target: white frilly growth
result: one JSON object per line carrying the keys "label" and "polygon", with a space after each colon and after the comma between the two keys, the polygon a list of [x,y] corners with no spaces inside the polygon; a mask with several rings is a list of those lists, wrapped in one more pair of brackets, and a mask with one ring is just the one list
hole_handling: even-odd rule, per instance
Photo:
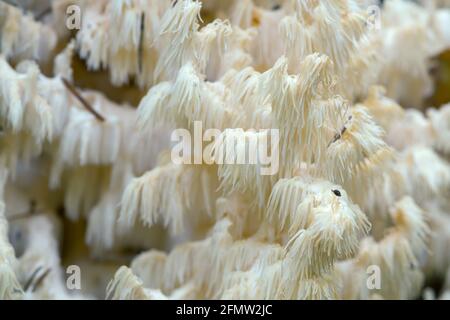
{"label": "white frilly growth", "polygon": [[152,250],[143,253],[135,257],[132,262],[130,266],[133,272],[141,278],[143,282],[147,287],[154,288],[161,288],[165,289],[164,278],[160,275],[163,275],[166,269],[167,257],[166,253],[154,250]]}
{"label": "white frilly growth", "polygon": [[403,111],[403,115],[397,121],[393,121],[386,135],[386,142],[397,150],[401,151],[411,146],[419,145],[426,146],[432,146],[436,140],[436,133],[430,121],[426,117],[424,113],[419,110],[413,109],[408,109]]}
{"label": "white frilly growth", "polygon": [[184,128],[191,127],[194,121],[202,121],[203,129],[212,128],[221,129],[227,127],[231,122],[233,111],[225,107],[223,93],[223,86],[219,83],[204,82],[192,63],[189,62],[179,70],[176,80],[172,82],[162,82],[151,88],[141,102],[138,109],[138,126],[142,129],[149,129],[153,128],[162,122],[172,126],[176,125]]}
{"label": "white frilly growth", "polygon": [[54,216],[47,214],[38,214],[26,220],[21,224],[22,232],[27,235],[25,247],[23,255],[19,259],[19,263],[18,270],[25,282],[30,285],[26,289],[24,298],[33,300],[50,299],[81,299],[84,297],[76,292],[72,294],[68,289],[66,283],[63,269],[59,252],[58,231],[58,225]]}
{"label": "white frilly growth", "polygon": [[264,129],[273,128],[273,119],[272,109],[270,103],[261,99],[259,90],[260,86],[260,73],[256,71],[251,67],[248,67],[237,70],[233,69],[227,71],[219,81],[228,89],[225,93],[224,97],[226,105],[230,106],[231,109],[235,110],[240,113],[233,119],[232,128],[257,129]]}
{"label": "white frilly growth", "polygon": [[[441,202],[448,197],[450,182],[450,169],[446,161],[430,148],[423,145],[423,141],[420,140],[413,142],[403,150],[397,153],[393,160],[388,162],[383,173],[371,181],[375,187],[370,193],[366,193],[364,207],[368,213],[377,215],[379,217],[370,217],[383,225],[382,221],[388,219],[387,213],[389,208],[402,198],[406,196],[410,196],[419,204],[423,206],[434,203],[436,204]],[[374,234],[381,236],[379,233]]]}
{"label": "white frilly growth", "polygon": [[[55,189],[62,186],[65,190],[65,203],[67,215],[73,219],[77,219],[81,213],[85,214],[95,203],[97,198],[101,195],[109,183],[110,165],[118,159],[120,139],[120,130],[117,125],[108,121],[100,122],[90,113],[73,107],[70,111],[70,118],[65,128],[54,155],[54,161],[51,168],[49,184],[50,188]],[[87,186],[85,178],[90,182]]]}
{"label": "white frilly growth", "polygon": [[393,149],[383,140],[384,134],[384,130],[379,126],[374,121],[366,108],[361,105],[356,105],[350,111],[347,120],[343,125],[341,131],[337,133],[330,143],[319,166],[319,172],[328,179],[343,186],[355,202],[362,205],[367,201],[368,194],[366,190],[380,179],[379,172],[381,168],[385,168],[395,156]]}
{"label": "white frilly growth", "polygon": [[86,242],[94,253],[100,253],[105,249],[110,251],[118,241],[116,237],[117,233],[116,231],[117,213],[118,209],[117,203],[121,196],[110,192],[107,192],[102,195],[97,205],[90,211],[88,219],[88,226],[86,232]]}
{"label": "white frilly growth", "polygon": [[446,155],[450,155],[450,104],[446,104],[438,110],[430,109],[427,114],[429,118],[434,132],[436,137],[434,143],[434,147],[439,151]]}
{"label": "white frilly growth", "polygon": [[79,165],[94,164],[96,165],[113,163],[117,158],[119,150],[120,138],[120,131],[119,127],[113,120],[101,123],[90,113],[72,107],[69,121],[61,138],[60,154],[60,158],[63,162],[73,166]]}
{"label": "white frilly growth", "polygon": [[328,56],[333,63],[333,71],[341,80],[336,85],[341,94],[352,101],[358,94],[364,94],[368,87],[375,78],[377,69],[376,56],[374,41],[369,41],[377,31],[370,29],[371,24],[364,4],[356,1],[299,1],[295,0],[287,2],[293,5],[292,14],[282,17],[279,27],[279,36],[283,38],[284,51],[289,63],[289,70],[296,73],[302,71],[297,63],[312,53],[319,53]]}
{"label": "white frilly growth", "polygon": [[314,52],[320,52],[329,56],[332,60],[339,71],[343,70],[351,56],[357,48],[357,43],[364,34],[364,26],[365,22],[364,11],[359,8],[350,1],[329,1],[325,2],[305,1],[295,1],[295,15],[286,17],[281,21],[280,26],[281,34],[286,38],[286,51],[290,54],[289,59],[292,66],[299,60]]}
{"label": "white frilly growth", "polygon": [[193,57],[194,49],[194,34],[198,31],[199,27],[198,21],[202,4],[198,1],[184,0],[177,2],[170,8],[166,11],[161,20],[161,25],[159,31],[159,36],[156,40],[156,45],[161,48],[160,57],[157,63],[154,75],[155,79],[173,79],[180,68]]}
{"label": "white frilly growth", "polygon": [[184,214],[183,209],[186,208],[186,189],[182,182],[183,167],[179,165],[169,164],[161,167],[157,167],[143,176],[132,180],[125,190],[122,199],[120,216],[118,223],[126,227],[132,227],[135,223],[137,218],[140,218],[145,224],[150,226],[156,224],[161,217],[166,226],[170,225],[171,229],[175,232],[180,231],[183,226]]}
{"label": "white frilly growth", "polygon": [[243,30],[232,24],[232,31],[228,39],[225,52],[224,51],[220,61],[212,61],[207,69],[207,78],[212,80],[219,78],[229,71],[232,70],[241,70],[252,65],[253,59],[250,54],[251,42],[255,35],[255,30],[251,29]]}
{"label": "white frilly growth", "polygon": [[[252,264],[257,262],[257,257],[263,252],[258,249],[264,249],[269,245],[255,245],[254,241],[233,243],[229,233],[230,221],[226,219],[222,219],[215,224],[204,240],[189,242],[176,246],[170,253],[166,254],[155,251],[150,251],[139,256],[132,262],[132,270],[143,279],[146,286],[155,289],[159,289],[171,296],[187,295],[191,297],[219,297],[221,290],[228,273],[243,268],[247,269]],[[271,250],[272,255],[267,252],[267,261],[276,260],[280,255]],[[207,264],[203,262],[207,260],[211,262]]]}
{"label": "white frilly growth", "polygon": [[191,63],[186,63],[179,71],[177,78],[173,85],[171,99],[168,103],[174,106],[177,106],[179,115],[185,117],[193,118],[198,120],[201,113],[202,93],[202,79],[200,79]]}
{"label": "white frilly growth", "polygon": [[172,232],[176,234],[183,230],[188,220],[203,219],[214,213],[213,203],[218,185],[215,178],[206,167],[185,166],[169,163],[157,167],[138,178],[133,179],[126,188],[122,197],[120,215],[118,222],[120,226],[128,228],[133,226],[138,218],[146,225],[150,226],[160,222],[169,227]]}
{"label": "white frilly growth", "polygon": [[[286,137],[293,137],[295,130],[300,130],[307,125],[309,112],[313,112],[311,105],[317,94],[321,93],[320,88],[327,89],[332,83],[330,68],[333,65],[327,56],[315,53],[306,57],[300,64],[300,75],[289,75],[287,71],[287,61],[285,57],[281,57],[271,69],[263,74],[261,95],[266,95],[271,99],[274,114],[279,124],[284,124],[286,128]],[[327,94],[329,92],[325,91],[323,93]]]}
{"label": "white frilly growth", "polygon": [[[429,229],[424,212],[417,206],[411,198],[405,197],[396,203],[390,212],[395,226],[377,243],[372,237],[362,240],[360,251],[355,259],[337,265],[343,277],[343,290],[340,297],[348,299],[367,299],[374,293],[380,294],[383,298],[392,299],[410,299],[418,294],[424,278],[420,269],[422,259],[427,253],[427,247],[426,243],[429,235]],[[367,284],[367,273],[370,266],[375,266],[381,273],[375,275],[381,279],[381,286],[369,288]],[[373,268],[368,272],[374,272]]]}
{"label": "white frilly growth", "polygon": [[394,170],[402,176],[407,194],[411,195],[415,199],[421,203],[431,198],[448,197],[450,189],[450,168],[447,162],[438,156],[432,149],[421,146],[415,146],[407,149],[399,155],[398,160],[394,166]]}
{"label": "white frilly growth", "polygon": [[440,206],[438,202],[430,203],[424,206],[424,208],[428,214],[427,219],[431,232],[429,244],[429,251],[430,253],[426,262],[425,273],[427,276],[442,275],[446,274],[447,282],[447,287],[450,287],[450,272],[448,272],[448,267],[450,263],[450,255],[448,251],[448,248],[450,244],[450,217]]}
{"label": "white frilly growth", "polygon": [[[167,147],[162,131],[156,130],[145,135],[139,133],[134,127],[134,118],[120,117],[120,150],[117,157],[112,163],[101,166],[89,166],[80,167],[81,175],[87,169],[87,175],[91,175],[89,186],[81,184],[81,190],[90,190],[83,196],[88,198],[95,194],[94,205],[89,213],[86,235],[86,241],[93,253],[98,256],[107,251],[111,251],[127,245],[127,235],[131,235],[133,239],[146,239],[142,242],[147,243],[148,237],[143,236],[143,232],[139,233],[134,229],[128,233],[122,234],[117,225],[117,220],[120,209],[118,205],[125,188],[137,172],[141,173],[153,167],[156,162],[156,158],[162,147]],[[98,173],[104,171],[104,179],[94,180]],[[75,171],[75,178],[69,179],[68,184],[77,179],[77,171]],[[152,238],[154,233],[150,231],[147,235]],[[158,238],[158,233],[155,233],[154,238]],[[90,191],[91,187],[95,188],[94,192]],[[80,189],[74,189],[75,194]],[[132,114],[136,111],[131,109]],[[124,111],[128,109],[123,107]]]}
{"label": "white frilly growth", "polygon": [[202,28],[196,35],[196,52],[194,57],[199,69],[203,72],[208,75],[208,79],[211,81],[217,80],[220,72],[221,66],[226,62],[224,61],[225,53],[229,51],[229,44],[232,33],[232,28],[228,20],[224,21],[217,19]]}
{"label": "white frilly growth", "polygon": [[97,70],[106,67],[108,61],[109,41],[107,34],[106,35],[108,18],[101,14],[102,10],[102,6],[106,3],[103,1],[92,2],[92,4],[87,11],[85,8],[84,12],[81,29],[78,31],[76,39],[80,57],[87,59],[87,64],[90,69]]}
{"label": "white frilly growth", "polygon": [[13,248],[9,242],[8,237],[8,222],[5,216],[5,205],[3,201],[4,191],[4,186],[6,182],[8,174],[6,169],[2,167],[0,170],[0,300],[12,300],[21,299],[23,296],[23,290],[16,276],[15,271],[18,262],[17,262]]}
{"label": "white frilly growth", "polygon": [[7,59],[16,59],[19,61],[25,59],[34,59],[40,61],[45,61],[51,54],[57,43],[57,36],[55,31],[48,26],[34,20],[31,14],[25,14],[18,8],[2,2],[0,4],[0,54],[4,55]]}
{"label": "white frilly growth", "polygon": [[68,121],[70,114],[70,110],[72,107],[77,105],[75,101],[77,101],[64,85],[60,77],[48,78],[41,74],[38,83],[38,92],[49,104],[51,106],[53,134],[53,138],[60,137],[62,134]]}
{"label": "white frilly growth", "polygon": [[261,76],[260,95],[263,100],[268,98],[272,106],[272,111],[276,126],[280,129],[280,155],[284,161],[283,172],[292,177],[292,171],[300,167],[301,160],[311,165],[313,160],[319,158],[321,151],[326,146],[327,138],[323,132],[332,131],[326,126],[339,116],[339,110],[332,107],[342,104],[332,97],[333,87],[332,63],[327,56],[315,53],[304,58],[300,64],[300,75],[288,75],[286,57],[281,57],[274,66]]}
{"label": "white frilly growth", "polygon": [[40,73],[39,68],[33,62],[26,62],[21,64],[17,67],[18,72],[11,68],[4,58],[0,55],[0,118],[2,123],[6,128],[14,133],[24,130],[31,134],[38,144],[42,143],[45,139],[49,140],[52,136],[52,114],[49,105],[39,93],[37,87],[38,78]]}
{"label": "white frilly growth", "polygon": [[171,110],[172,106],[168,105],[169,98],[172,90],[172,84],[169,82],[161,82],[151,88],[141,101],[139,105],[137,113],[138,113],[138,128],[143,131],[147,128],[153,128],[157,126],[159,121],[162,121],[173,126],[176,122],[174,115],[176,110]]}
{"label": "white frilly growth", "polygon": [[427,6],[423,6],[411,1],[387,1],[380,16],[382,27],[378,35],[381,46],[379,55],[383,57],[383,62],[380,66],[380,71],[377,82],[386,87],[388,96],[406,106],[420,108],[425,100],[433,91],[433,81],[429,71],[431,64],[431,58],[449,47],[449,40],[442,34],[449,34],[442,31],[442,21],[448,25],[449,17],[445,10],[437,10]]}
{"label": "white frilly growth", "polygon": [[372,86],[369,91],[365,100],[361,104],[367,108],[371,115],[377,123],[379,125],[388,133],[392,126],[401,119],[405,116],[405,110],[394,100],[386,96],[386,88],[379,86]]}
{"label": "white frilly growth", "polygon": [[24,293],[11,265],[10,265],[1,258],[0,259],[0,300],[18,300],[22,298]]}
{"label": "white frilly growth", "polygon": [[50,185],[54,187],[58,186],[64,169],[69,168],[75,168],[85,166],[106,166],[114,164],[119,158],[121,149],[127,137],[128,127],[132,125],[135,119],[135,111],[126,105],[119,106],[107,100],[104,96],[91,92],[83,92],[84,97],[96,112],[103,116],[103,120],[100,120],[81,106],[78,101],[70,100],[71,108],[67,110],[68,114],[67,121],[61,133],[55,152],[55,160],[52,166]]}
{"label": "white frilly growth", "polygon": [[[312,208],[310,214],[306,213],[311,219],[302,231],[309,234],[305,238],[296,234],[288,244],[283,246],[265,241],[267,234],[257,233],[249,239],[235,240],[231,237],[232,222],[226,218],[218,221],[203,240],[185,243],[177,246],[168,254],[156,251],[152,251],[139,255],[132,264],[133,273],[141,279],[136,286],[136,277],[131,277],[131,273],[123,271],[122,279],[130,279],[124,291],[131,295],[129,288],[137,288],[137,293],[143,287],[159,290],[166,295],[173,296],[182,292],[184,297],[194,298],[287,299],[329,299],[337,297],[338,279],[331,266],[335,260],[349,257],[357,248],[360,237],[366,233],[369,225],[365,217],[355,205],[350,204],[344,193],[338,200],[337,191],[344,192],[340,189],[333,191],[337,187],[328,182],[310,183],[308,192],[322,198],[318,207]],[[297,265],[301,259],[310,262],[311,268],[305,265],[299,269]],[[320,270],[322,274],[310,273],[311,269]],[[300,254],[301,252],[309,254],[308,258]],[[329,256],[326,260],[327,265],[323,265],[323,259]],[[323,231],[328,237],[321,237]],[[126,283],[117,280],[114,283]]]}
{"label": "white frilly growth", "polygon": [[232,30],[228,22],[216,20],[199,30],[200,27],[199,22],[202,3],[196,0],[182,0],[174,3],[174,5],[167,10],[161,19],[161,24],[158,35],[155,42],[155,46],[159,49],[159,58],[155,68],[154,78],[157,80],[169,80],[174,79],[179,69],[189,61],[193,63],[200,72],[205,73],[209,63],[216,64],[220,64],[222,55],[226,48],[226,44]]}
{"label": "white frilly growth", "polygon": [[155,0],[150,3],[140,0],[121,0],[113,2],[107,1],[86,2],[82,4],[83,16],[81,28],[77,34],[76,41],[80,56],[86,59],[89,68],[95,70],[108,67],[112,84],[118,85],[127,84],[134,76],[139,87],[148,87],[153,84],[153,74],[155,67],[155,63],[158,58],[158,52],[153,46],[159,27],[161,17],[163,13],[170,5],[170,1]]}
{"label": "white frilly growth", "polygon": [[230,194],[237,192],[248,195],[261,208],[265,206],[271,190],[277,176],[279,169],[279,152],[278,147],[279,141],[279,137],[271,134],[271,130],[263,130],[259,132],[253,131],[244,131],[241,129],[227,129],[211,144],[207,148],[211,147],[211,160],[218,165],[218,170],[217,174],[221,182],[221,187],[226,194]]}
{"label": "white frilly growth", "polygon": [[[450,16],[447,11],[402,0],[384,2],[379,30],[366,8],[373,0],[285,0],[276,7],[269,0],[201,1],[193,0],[120,0],[74,1],[52,1],[52,10],[41,23],[12,6],[0,2],[0,299],[88,298],[67,292],[59,253],[58,218],[49,213],[62,203],[67,219],[87,221],[86,232],[76,235],[77,244],[84,240],[95,258],[126,258],[131,264],[119,268],[106,289],[108,299],[405,299],[418,297],[425,278],[446,273],[450,262],[450,219],[447,214],[450,186],[450,167],[445,158],[450,156],[450,105],[422,112],[404,107],[419,106],[431,91],[430,58],[449,46],[450,38],[445,32]],[[65,80],[73,83],[72,54],[80,55],[90,71],[108,69],[111,84],[120,86],[133,81],[147,93],[136,108],[115,104],[96,92],[72,88]],[[69,3],[82,7],[82,27],[55,58],[55,32],[59,32],[62,46],[70,36],[63,27]],[[15,218],[15,206],[31,210],[18,210],[16,219],[7,222],[2,192],[7,180],[7,169],[25,179],[8,181],[14,202],[8,209]],[[53,57],[54,78],[44,76],[34,61]],[[369,271],[380,271],[381,289],[368,286]],[[27,235],[24,247],[14,236],[12,226]],[[130,260],[123,254],[152,247]],[[170,132],[172,141],[183,140],[168,152]],[[62,30],[48,28],[47,21]]]}
{"label": "white frilly growth", "polygon": [[[306,272],[300,273],[294,264],[301,258],[292,244],[285,247],[264,241],[267,235],[257,233],[249,239],[234,240],[229,233],[233,224],[227,219],[222,219],[216,223],[204,240],[185,243],[177,246],[168,254],[156,251],[149,251],[138,256],[132,263],[132,272],[140,278],[138,286],[130,279],[128,288],[136,287],[138,291],[144,286],[171,296],[181,293],[190,298],[291,299],[328,299],[337,297],[337,275],[333,272],[323,273],[319,276],[307,276]],[[325,233],[337,236],[332,239],[337,243],[332,245],[322,238],[319,232],[314,238],[322,245],[312,247],[324,256],[328,254],[338,257],[346,257],[352,250],[353,244],[349,244],[357,234],[363,234],[368,225],[365,219],[360,216],[366,226],[360,226],[350,221],[359,218],[351,217],[345,218],[346,213],[342,213],[333,223],[337,224],[341,222],[342,226],[324,226]],[[319,210],[310,215],[330,215]],[[122,279],[131,278],[130,273],[123,274]],[[318,253],[309,259],[313,264]],[[327,190],[333,197],[337,197],[331,190]],[[324,223],[319,218],[315,225]],[[312,245],[310,241],[303,245]],[[210,261],[206,265],[203,261]],[[129,289],[123,291],[130,293]]]}
{"label": "white frilly growth", "polygon": [[132,273],[131,269],[124,266],[122,266],[116,273],[106,289],[106,298],[112,300],[166,300],[168,299],[161,291],[157,290],[145,289],[140,279]]}
{"label": "white frilly growth", "polygon": [[419,260],[425,254],[427,253],[427,243],[430,235],[430,231],[428,223],[427,213],[417,206],[417,205],[411,197],[404,197],[395,204],[390,213],[393,220],[399,231],[403,233],[408,240],[414,254]]}
{"label": "white frilly growth", "polygon": [[305,179],[297,177],[290,179],[282,179],[277,182],[272,191],[267,210],[268,218],[274,222],[280,232],[287,232],[289,239],[287,245],[289,270],[294,270],[303,279],[309,279],[330,272],[335,261],[351,257],[358,250],[359,241],[370,230],[370,224],[362,211],[348,198],[347,194],[342,188],[327,181]]}
{"label": "white frilly growth", "polygon": [[54,64],[54,73],[55,75],[66,79],[71,82],[73,82],[73,73],[72,62],[73,56],[75,52],[75,47],[76,43],[73,39],[66,47],[66,48],[55,57]]}
{"label": "white frilly growth", "polygon": [[40,73],[37,65],[29,61],[22,62],[17,67],[17,71],[11,68],[2,55],[0,57],[0,124],[2,127],[2,135],[0,138],[0,144],[2,151],[1,157],[5,163],[11,170],[12,177],[14,176],[16,167],[19,160],[29,161],[34,157],[41,154],[44,144],[52,139],[54,128],[53,129],[54,122],[52,109],[47,102],[41,92],[39,83]]}
{"label": "white frilly growth", "polygon": [[111,27],[106,29],[109,40],[109,64],[111,79],[114,84],[119,84],[126,83],[131,76],[135,75],[137,78],[137,83],[142,87],[147,87],[152,83],[147,73],[152,73],[155,65],[153,61],[157,59],[156,51],[151,47],[156,35],[156,25],[160,21],[161,11],[170,5],[161,0],[149,2],[138,0],[132,1],[116,1],[109,4],[109,21],[112,22]]}
{"label": "white frilly growth", "polygon": [[114,277],[109,284],[107,288],[107,299],[118,300],[176,300],[193,299],[196,297],[194,287],[190,284],[185,285],[173,291],[169,296],[164,294],[160,289],[145,288],[142,280],[134,274],[132,269],[122,266],[116,273]]}

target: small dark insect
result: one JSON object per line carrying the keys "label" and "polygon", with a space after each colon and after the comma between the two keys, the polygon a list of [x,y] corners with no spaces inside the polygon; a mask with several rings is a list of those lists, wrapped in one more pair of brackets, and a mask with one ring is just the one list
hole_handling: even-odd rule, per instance
{"label": "small dark insect", "polygon": [[143,72],[142,71],[143,57],[143,53],[144,47],[143,49],[144,42],[143,44],[144,39],[145,25],[145,12],[143,12],[141,13],[140,24],[140,33],[138,51],[138,65],[139,73]]}
{"label": "small dark insect", "polygon": [[339,140],[345,132],[348,129],[344,126],[340,132],[340,133],[335,134],[335,135],[329,145],[330,145],[335,142]]}
{"label": "small dark insect", "polygon": [[332,191],[336,196],[341,197],[341,192],[338,190],[332,190]]}
{"label": "small dark insect", "polygon": [[[332,144],[336,142],[337,141],[342,138],[343,134],[346,132],[347,128],[345,125],[338,134],[337,132],[333,138],[333,139],[328,145],[328,147]],[[350,115],[347,121],[347,122],[352,120],[352,116]]]}
{"label": "small dark insect", "polygon": [[277,4],[275,4],[272,8],[273,11],[279,10],[281,7],[281,5]]}

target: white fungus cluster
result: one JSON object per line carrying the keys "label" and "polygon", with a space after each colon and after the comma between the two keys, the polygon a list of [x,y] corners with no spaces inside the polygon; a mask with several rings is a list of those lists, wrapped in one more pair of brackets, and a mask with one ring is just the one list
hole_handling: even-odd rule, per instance
{"label": "white fungus cluster", "polygon": [[[450,260],[450,104],[431,106],[427,99],[436,90],[430,70],[434,57],[450,49],[450,4],[446,1],[388,0],[380,7],[372,0],[203,0],[98,0],[25,1],[21,6],[0,2],[0,299],[381,299],[445,298],[449,296]],[[172,130],[183,129],[196,137],[196,123],[217,132],[215,139],[204,139],[202,148],[189,148],[188,158],[207,160],[200,163],[174,163]],[[270,145],[269,153],[277,156],[277,169],[268,175],[262,174],[261,164],[208,161],[222,156],[227,160],[246,159],[249,150],[242,142],[266,143],[272,129],[278,130],[280,139]],[[70,264],[82,269],[82,290],[68,289],[64,273]],[[67,6],[78,6],[82,19],[77,30],[66,30]],[[377,266],[382,288],[367,286],[368,270]],[[426,287],[427,281],[438,278],[444,283],[442,293]]]}

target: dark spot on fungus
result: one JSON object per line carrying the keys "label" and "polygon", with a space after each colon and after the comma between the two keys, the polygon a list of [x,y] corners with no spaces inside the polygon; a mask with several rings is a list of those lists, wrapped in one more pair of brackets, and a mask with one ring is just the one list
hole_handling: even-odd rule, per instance
{"label": "dark spot on fungus", "polygon": [[259,16],[255,15],[252,18],[252,26],[258,27],[261,23]]}
{"label": "dark spot on fungus", "polygon": [[272,8],[273,11],[279,10],[281,7],[281,5],[279,4],[275,4]]}
{"label": "dark spot on fungus", "polygon": [[341,197],[341,192],[338,190],[332,190],[332,191],[336,196]]}

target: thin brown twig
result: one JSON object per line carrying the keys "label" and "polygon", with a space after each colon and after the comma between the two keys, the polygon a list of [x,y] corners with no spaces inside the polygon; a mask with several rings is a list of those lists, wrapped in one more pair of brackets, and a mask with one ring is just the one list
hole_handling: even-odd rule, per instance
{"label": "thin brown twig", "polygon": [[140,27],[140,33],[138,51],[138,65],[139,73],[142,73],[143,63],[143,45],[145,29],[145,14],[144,10],[141,14]]}
{"label": "thin brown twig", "polygon": [[67,89],[78,99],[85,108],[87,110],[95,116],[98,121],[104,122],[105,118],[94,109],[80,94],[77,90],[67,79],[63,78],[62,79],[62,80]]}
{"label": "thin brown twig", "polygon": [[28,291],[28,290],[33,282],[34,279],[38,273],[42,268],[42,266],[38,266],[33,272],[28,279],[23,288],[24,288],[24,291]]}

